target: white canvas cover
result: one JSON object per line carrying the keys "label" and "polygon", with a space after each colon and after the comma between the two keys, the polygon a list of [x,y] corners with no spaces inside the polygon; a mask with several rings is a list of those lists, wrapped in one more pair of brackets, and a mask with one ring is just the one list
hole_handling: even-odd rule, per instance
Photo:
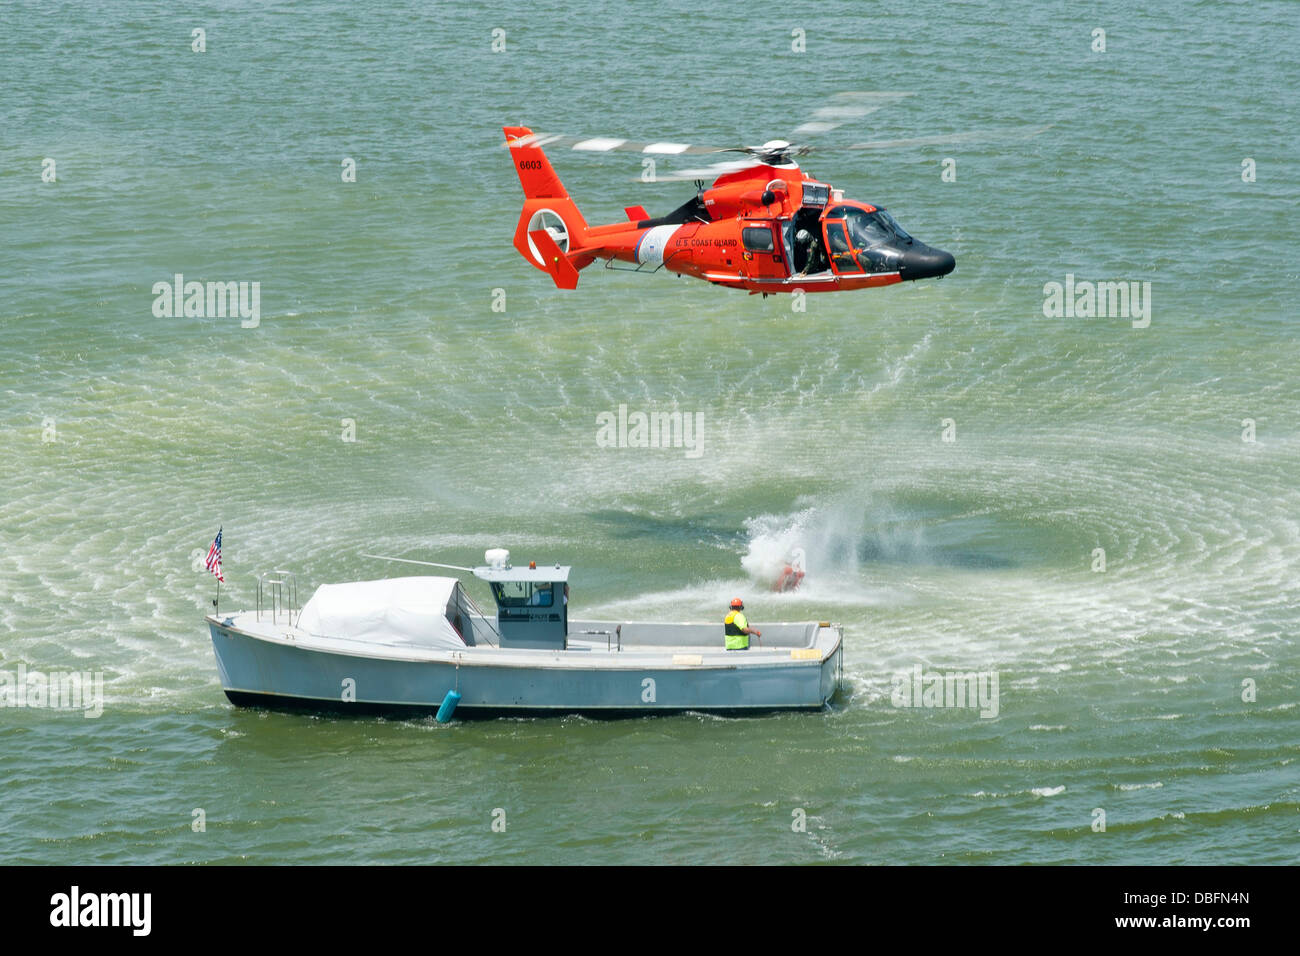
{"label": "white canvas cover", "polygon": [[322,585],[302,608],[298,626],[314,636],[344,638],[394,646],[415,646],[439,649],[459,649],[467,646],[446,618],[448,604],[453,603],[458,581],[453,577],[414,576],[390,579]]}

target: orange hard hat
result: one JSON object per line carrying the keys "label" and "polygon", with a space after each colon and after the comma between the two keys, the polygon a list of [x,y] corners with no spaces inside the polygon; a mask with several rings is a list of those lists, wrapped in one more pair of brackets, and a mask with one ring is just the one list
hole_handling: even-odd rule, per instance
{"label": "orange hard hat", "polygon": [[743,601],[738,597],[733,599],[730,603],[730,607],[734,609],[743,609]]}

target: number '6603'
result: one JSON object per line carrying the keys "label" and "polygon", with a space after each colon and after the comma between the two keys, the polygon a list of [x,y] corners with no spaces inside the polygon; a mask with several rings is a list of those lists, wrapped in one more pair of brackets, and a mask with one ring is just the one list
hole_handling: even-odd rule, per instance
{"label": "number '6603'", "polygon": [[525,169],[540,170],[542,167],[542,162],[539,160],[523,160],[519,162],[519,169]]}

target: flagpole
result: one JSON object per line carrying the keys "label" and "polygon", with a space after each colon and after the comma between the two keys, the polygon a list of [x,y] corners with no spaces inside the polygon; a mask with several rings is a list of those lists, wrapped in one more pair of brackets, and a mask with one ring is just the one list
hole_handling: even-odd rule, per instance
{"label": "flagpole", "polygon": [[217,581],[217,587],[216,596],[213,601],[214,611],[214,616],[219,616],[220,585],[222,581],[220,548],[223,528],[219,527],[218,534],[210,548],[206,563],[208,570],[212,572]]}

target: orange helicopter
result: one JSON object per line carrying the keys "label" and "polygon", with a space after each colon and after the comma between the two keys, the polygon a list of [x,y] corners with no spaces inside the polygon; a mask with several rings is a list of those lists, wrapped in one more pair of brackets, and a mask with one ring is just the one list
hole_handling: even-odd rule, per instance
{"label": "orange helicopter", "polygon": [[[774,140],[757,147],[712,148],[675,143],[540,134],[520,125],[502,128],[526,197],[514,237],[514,246],[531,265],[549,274],[559,289],[576,289],[579,271],[601,258],[608,267],[640,272],[666,271],[757,294],[844,291],[944,276],[956,267],[953,255],[912,238],[883,207],[844,198],[842,191],[803,172],[793,158],[811,152],[815,147]],[[649,158],[690,154],[740,152],[746,158],[668,177],[677,180],[723,171],[708,190],[703,178],[696,178],[697,195],[665,216],[651,217],[641,205],[626,207],[627,221],[589,227],[543,151],[549,146],[592,152],[627,151]],[[912,93],[838,93],[794,133],[823,133]],[[990,135],[988,131],[902,140],[865,142],[835,149],[874,149],[965,142]],[[1033,136],[1047,127],[1027,131]]]}
{"label": "orange helicopter", "polygon": [[[954,256],[912,238],[882,207],[844,199],[842,192],[807,175],[791,158],[791,144],[778,140],[750,149],[759,162],[719,176],[713,185],[665,216],[654,218],[640,205],[625,208],[628,221],[589,227],[542,150],[551,140],[524,127],[503,127],[526,198],[513,243],[527,261],[550,275],[559,289],[576,289],[579,271],[599,259],[630,264],[634,271],[654,272],[661,269],[756,294],[842,291],[945,275],[955,268]],[[651,155],[651,147],[677,144],[630,144]]]}

